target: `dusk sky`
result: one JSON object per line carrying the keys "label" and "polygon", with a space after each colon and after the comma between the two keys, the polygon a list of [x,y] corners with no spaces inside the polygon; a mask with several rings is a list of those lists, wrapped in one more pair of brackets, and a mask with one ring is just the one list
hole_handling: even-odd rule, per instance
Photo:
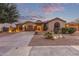
{"label": "dusk sky", "polygon": [[67,4],[69,3],[62,4],[56,3],[57,4],[53,3],[52,4],[48,3],[50,4],[42,3],[19,3],[18,2],[17,7],[20,13],[20,16],[26,16],[24,17],[29,16],[40,16],[40,18],[49,19],[57,17],[69,19],[74,19],[79,18],[79,4],[73,4],[75,3],[71,4]]}

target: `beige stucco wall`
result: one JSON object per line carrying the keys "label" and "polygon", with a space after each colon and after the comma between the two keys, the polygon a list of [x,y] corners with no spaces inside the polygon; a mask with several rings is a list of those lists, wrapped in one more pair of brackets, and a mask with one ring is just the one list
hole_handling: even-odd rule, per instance
{"label": "beige stucco wall", "polygon": [[35,24],[31,22],[27,22],[29,23],[23,24],[24,27],[26,27],[26,30],[28,26],[31,25],[34,27]]}
{"label": "beige stucco wall", "polygon": [[53,20],[49,22],[48,21],[47,27],[48,25],[48,31],[53,31],[54,29],[54,24],[57,22],[61,23],[60,24],[60,28],[65,27],[65,22],[60,20]]}

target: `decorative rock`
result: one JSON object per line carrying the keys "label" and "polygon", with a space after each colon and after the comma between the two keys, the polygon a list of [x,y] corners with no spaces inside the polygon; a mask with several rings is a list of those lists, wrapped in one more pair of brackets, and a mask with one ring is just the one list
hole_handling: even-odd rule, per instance
{"label": "decorative rock", "polygon": [[60,34],[59,37],[62,38],[63,38],[63,35]]}
{"label": "decorative rock", "polygon": [[53,36],[54,39],[58,39],[58,36]]}

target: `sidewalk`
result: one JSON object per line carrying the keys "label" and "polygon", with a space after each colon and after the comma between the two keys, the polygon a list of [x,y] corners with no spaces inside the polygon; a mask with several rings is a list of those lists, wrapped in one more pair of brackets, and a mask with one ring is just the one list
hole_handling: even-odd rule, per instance
{"label": "sidewalk", "polygon": [[3,55],[7,56],[79,56],[79,50],[76,49],[70,46],[28,46],[24,47],[21,47],[17,49],[15,48],[9,51],[9,52]]}

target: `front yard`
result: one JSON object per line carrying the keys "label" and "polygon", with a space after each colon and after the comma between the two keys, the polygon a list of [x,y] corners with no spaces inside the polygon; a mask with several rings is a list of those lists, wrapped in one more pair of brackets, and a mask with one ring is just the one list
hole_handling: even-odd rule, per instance
{"label": "front yard", "polygon": [[68,34],[64,34],[64,36],[63,34],[64,38],[55,39],[53,40],[49,39],[45,39],[44,35],[43,34],[35,35],[34,36],[29,44],[29,46],[51,46],[58,45],[56,46],[65,45],[79,45],[79,37],[77,33],[76,33],[72,35]]}

